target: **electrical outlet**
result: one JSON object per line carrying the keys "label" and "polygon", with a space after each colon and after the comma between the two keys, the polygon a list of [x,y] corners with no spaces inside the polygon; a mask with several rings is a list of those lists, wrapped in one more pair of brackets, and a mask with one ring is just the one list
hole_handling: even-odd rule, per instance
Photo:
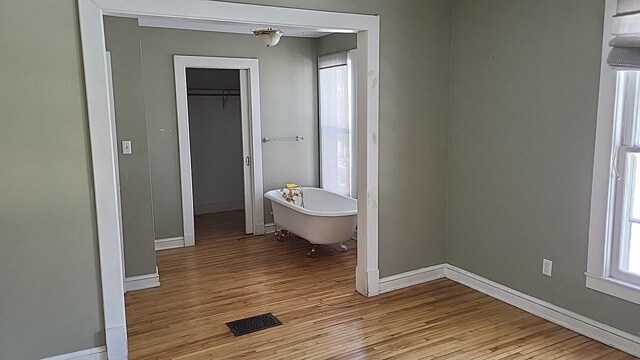
{"label": "electrical outlet", "polygon": [[547,276],[551,277],[552,273],[552,261],[547,259],[543,259],[543,262],[542,273]]}

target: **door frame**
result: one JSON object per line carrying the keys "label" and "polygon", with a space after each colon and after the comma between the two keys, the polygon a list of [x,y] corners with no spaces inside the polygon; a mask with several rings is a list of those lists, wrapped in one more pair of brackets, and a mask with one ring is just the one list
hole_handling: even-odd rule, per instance
{"label": "door frame", "polygon": [[101,285],[104,315],[105,336],[108,358],[112,360],[127,359],[127,339],[125,305],[124,300],[120,235],[117,229],[118,217],[116,165],[113,152],[115,146],[109,119],[110,115],[108,92],[103,15],[138,18],[148,16],[169,19],[184,19],[231,22],[249,24],[269,24],[273,26],[293,26],[332,32],[357,33],[358,61],[357,98],[358,214],[358,232],[356,278],[355,285],[357,291],[366,296],[379,295],[378,240],[379,79],[379,45],[380,31],[379,16],[244,4],[202,0],[77,0],[83,60],[95,199]]}
{"label": "door frame", "polygon": [[189,121],[186,69],[188,68],[240,70],[240,89],[242,120],[243,159],[249,157],[249,163],[244,163],[244,195],[247,230],[256,235],[264,234],[263,189],[261,134],[259,75],[259,63],[257,59],[174,55],[174,71],[178,130],[181,188],[184,240],[184,246],[195,246],[194,214]]}

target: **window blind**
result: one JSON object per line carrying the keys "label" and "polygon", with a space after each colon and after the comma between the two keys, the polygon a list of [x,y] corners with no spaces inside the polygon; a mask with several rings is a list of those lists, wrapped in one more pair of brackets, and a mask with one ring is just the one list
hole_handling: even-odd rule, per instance
{"label": "window blind", "polygon": [[617,9],[617,16],[626,15],[640,12],[640,0],[618,0]]}
{"label": "window blind", "polygon": [[[640,33],[621,31],[618,32],[609,44],[612,48],[607,59],[607,63],[614,68],[623,69],[640,69]],[[623,18],[632,17],[637,18],[640,23],[640,0],[618,0],[617,6],[616,17],[616,21],[624,20]],[[628,29],[637,28],[634,26],[630,27],[623,27]]]}

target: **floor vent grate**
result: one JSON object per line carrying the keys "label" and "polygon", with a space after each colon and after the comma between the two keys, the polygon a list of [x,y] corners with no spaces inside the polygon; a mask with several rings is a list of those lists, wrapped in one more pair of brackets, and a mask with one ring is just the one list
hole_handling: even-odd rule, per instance
{"label": "floor vent grate", "polygon": [[278,320],[275,316],[270,313],[260,315],[234,321],[227,323],[226,324],[235,336],[240,336],[266,329],[277,326],[282,325],[282,322]]}

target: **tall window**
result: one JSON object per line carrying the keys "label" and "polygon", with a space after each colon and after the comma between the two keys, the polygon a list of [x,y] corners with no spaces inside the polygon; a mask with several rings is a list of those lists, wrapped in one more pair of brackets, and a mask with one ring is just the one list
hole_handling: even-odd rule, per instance
{"label": "tall window", "polygon": [[355,91],[354,52],[350,51],[322,56],[318,59],[319,107],[319,116],[321,179],[321,188],[350,197],[356,197],[356,152]]}
{"label": "tall window", "polygon": [[589,245],[586,276],[587,287],[640,305],[640,74],[640,0],[606,0],[604,21],[600,83],[593,169],[589,233]]}
{"label": "tall window", "polygon": [[613,233],[611,255],[611,276],[624,281],[640,284],[640,115],[639,109],[640,103],[640,71],[619,71],[617,75],[616,108],[616,128],[614,142],[614,162],[612,171],[615,178],[615,191]]}

